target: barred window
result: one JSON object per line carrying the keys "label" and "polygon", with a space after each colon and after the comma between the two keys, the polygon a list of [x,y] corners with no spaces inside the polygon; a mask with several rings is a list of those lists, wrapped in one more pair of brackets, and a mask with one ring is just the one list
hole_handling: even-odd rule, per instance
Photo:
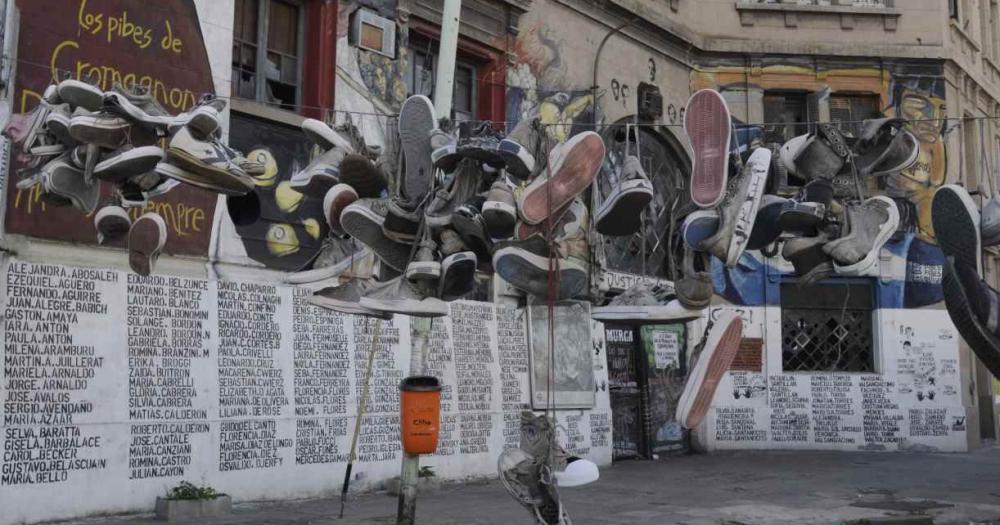
{"label": "barred window", "polygon": [[874,288],[871,281],[849,281],[843,283],[819,284],[803,287],[794,282],[781,283],[782,355],[783,370],[789,372],[875,372],[873,325],[874,303]]}

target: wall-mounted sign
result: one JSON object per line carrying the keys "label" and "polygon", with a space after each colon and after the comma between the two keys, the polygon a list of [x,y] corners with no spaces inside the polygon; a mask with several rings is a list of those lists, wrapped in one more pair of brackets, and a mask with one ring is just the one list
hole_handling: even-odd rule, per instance
{"label": "wall-mounted sign", "polygon": [[[106,91],[117,83],[147,86],[162,106],[171,113],[179,113],[195,105],[202,94],[214,92],[212,75],[193,0],[179,0],[168,2],[149,2],[145,0],[19,0],[20,20],[13,112],[27,112],[36,106],[48,84],[66,78],[92,78]],[[147,211],[155,211],[165,218],[168,229],[167,253],[201,255],[207,254],[217,197],[211,193],[182,184],[159,199],[152,199],[145,209],[132,209],[133,219]],[[40,188],[21,191],[8,184],[6,226],[8,232],[77,243],[96,244],[96,234],[92,218],[71,207],[54,207],[42,201]],[[102,204],[111,200],[111,187],[104,183]],[[13,177],[19,166],[13,165],[6,176]]]}

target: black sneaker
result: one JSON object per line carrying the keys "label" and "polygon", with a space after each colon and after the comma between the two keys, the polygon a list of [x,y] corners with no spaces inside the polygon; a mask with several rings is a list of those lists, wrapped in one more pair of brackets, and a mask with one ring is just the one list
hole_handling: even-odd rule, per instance
{"label": "black sneaker", "polygon": [[369,247],[386,265],[399,272],[404,271],[408,263],[410,252],[410,246],[393,240],[384,234],[383,227],[388,211],[388,199],[361,199],[347,206],[341,214],[340,219],[341,225],[346,233]]}
{"label": "black sneaker", "polygon": [[445,301],[452,301],[466,296],[475,289],[475,273],[478,263],[476,255],[470,251],[462,251],[447,256],[441,263],[441,276],[439,284],[438,296]]}

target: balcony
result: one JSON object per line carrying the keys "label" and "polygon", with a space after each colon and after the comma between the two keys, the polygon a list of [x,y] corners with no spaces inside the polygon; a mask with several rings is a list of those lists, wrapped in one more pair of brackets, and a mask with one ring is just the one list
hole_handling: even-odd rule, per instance
{"label": "balcony", "polygon": [[855,17],[882,17],[885,30],[892,31],[896,29],[901,10],[895,7],[895,0],[738,0],[735,6],[739,13],[741,24],[745,26],[753,26],[757,15],[772,14],[784,14],[785,27],[798,27],[798,15],[821,15],[840,16],[842,30],[854,29]]}

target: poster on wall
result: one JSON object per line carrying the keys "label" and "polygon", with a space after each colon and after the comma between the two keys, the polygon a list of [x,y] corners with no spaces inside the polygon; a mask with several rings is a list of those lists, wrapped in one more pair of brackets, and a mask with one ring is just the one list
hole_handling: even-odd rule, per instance
{"label": "poster on wall", "polygon": [[[568,301],[555,304],[551,324],[548,304],[536,303],[529,306],[529,322],[531,370],[531,397],[534,409],[554,408],[593,408],[595,401],[595,382],[593,370],[590,304],[582,301]],[[550,340],[555,341],[550,352]]]}
{"label": "poster on wall", "polygon": [[[12,113],[28,112],[37,106],[46,86],[65,78],[92,79],[100,89],[109,90],[117,83],[147,87],[163,108],[172,114],[178,114],[195,105],[203,94],[214,92],[212,75],[194,1],[149,2],[145,0],[19,0],[20,22]],[[92,217],[70,206],[54,206],[43,199],[40,187],[20,191],[8,182],[6,221],[7,232],[42,238],[96,245],[97,239]],[[146,211],[155,211],[165,219],[168,230],[167,253],[205,256],[210,242],[216,199],[214,194],[186,185],[180,185],[161,197],[149,200],[145,208],[133,208],[130,213],[134,219]],[[112,200],[112,190],[109,184],[102,184],[100,206]],[[15,161],[7,176],[13,178],[21,166]]]}

